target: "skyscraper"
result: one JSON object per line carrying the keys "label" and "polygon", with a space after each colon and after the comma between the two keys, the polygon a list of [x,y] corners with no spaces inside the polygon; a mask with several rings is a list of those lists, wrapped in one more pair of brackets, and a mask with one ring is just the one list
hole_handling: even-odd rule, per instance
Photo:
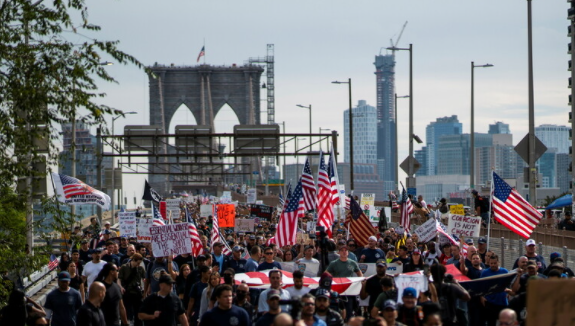
{"label": "skyscraper", "polygon": [[[376,108],[366,104],[365,100],[358,100],[358,106],[352,109],[353,119],[354,163],[377,164],[377,129]],[[350,160],[349,143],[349,109],[344,111],[344,141],[345,145],[344,156],[344,160],[347,164]]]}
{"label": "skyscraper", "polygon": [[558,153],[568,153],[570,144],[569,135],[569,128],[565,126],[554,125],[548,124],[544,124],[539,126],[535,127],[535,134],[547,148],[556,148]]}
{"label": "skyscraper", "polygon": [[462,125],[458,120],[457,114],[450,117],[437,118],[436,121],[430,123],[426,128],[427,165],[426,163],[427,171],[426,175],[433,175],[440,174],[438,171],[438,145],[441,137],[447,135],[462,135]]}
{"label": "skyscraper", "polygon": [[500,121],[499,121],[494,124],[490,124],[489,127],[488,134],[510,134],[509,124],[506,124]]}
{"label": "skyscraper", "polygon": [[384,180],[384,190],[387,192],[395,189],[396,182],[395,178],[396,170],[399,164],[395,161],[396,139],[396,131],[397,124],[394,105],[395,87],[395,62],[394,55],[376,55],[374,64],[376,69],[375,73],[376,77],[377,105],[377,148],[378,172],[381,180]]}

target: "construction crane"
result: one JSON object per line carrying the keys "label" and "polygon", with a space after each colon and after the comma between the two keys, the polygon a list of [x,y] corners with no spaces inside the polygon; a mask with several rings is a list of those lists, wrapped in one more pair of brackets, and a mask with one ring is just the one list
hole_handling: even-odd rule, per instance
{"label": "construction crane", "polygon": [[[409,21],[406,21],[403,26],[394,44],[393,39],[390,39],[391,48],[396,48],[400,40],[403,33],[408,22]],[[383,48],[380,48],[380,53],[379,53],[381,56],[382,49],[386,48],[385,47],[381,47]],[[390,50],[392,51],[392,55],[394,55],[395,51],[396,50]]]}

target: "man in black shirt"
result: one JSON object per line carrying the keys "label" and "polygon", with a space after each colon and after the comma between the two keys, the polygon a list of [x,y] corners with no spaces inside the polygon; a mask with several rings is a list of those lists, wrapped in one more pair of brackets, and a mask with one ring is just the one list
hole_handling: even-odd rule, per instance
{"label": "man in black shirt", "polygon": [[173,284],[175,283],[170,275],[164,274],[159,277],[159,291],[148,296],[144,301],[138,315],[139,319],[145,321],[145,326],[176,326],[176,320],[183,326],[188,326],[188,322],[182,302],[172,291]]}
{"label": "man in black shirt", "polygon": [[232,257],[229,261],[228,263],[229,267],[234,269],[235,273],[245,273],[246,271],[246,265],[247,261],[246,260],[241,258],[241,254],[244,252],[244,248],[243,248],[239,246],[234,246],[232,250]]}
{"label": "man in black shirt", "polygon": [[201,318],[201,325],[223,325],[246,326],[251,326],[252,324],[248,314],[245,310],[232,304],[232,287],[227,284],[218,285],[214,290],[218,305],[211,310],[207,311]]}
{"label": "man in black shirt", "polygon": [[370,313],[378,296],[383,292],[383,289],[380,282],[386,275],[387,266],[385,259],[379,259],[376,264],[376,276],[372,277],[367,280],[362,281],[362,286],[360,294],[360,299],[364,300],[369,296],[368,310]]}
{"label": "man in black shirt", "polygon": [[267,302],[269,309],[265,314],[260,317],[255,326],[268,326],[272,324],[275,318],[281,311],[279,303],[280,299],[280,291],[275,289],[271,289],[271,290],[267,292]]}
{"label": "man in black shirt", "polygon": [[249,302],[250,296],[250,291],[248,285],[244,283],[238,285],[235,298],[233,300],[233,304],[239,307],[245,309],[248,314],[251,320],[252,319],[253,319],[254,310],[254,306]]}
{"label": "man in black shirt", "polygon": [[125,309],[122,298],[122,292],[120,287],[117,283],[118,277],[118,269],[116,265],[108,262],[104,267],[98,276],[98,280],[102,282],[106,288],[104,301],[102,302],[100,308],[105,316],[106,326],[119,326],[121,318],[122,324],[128,323]]}
{"label": "man in black shirt", "polygon": [[76,325],[89,326],[106,326],[105,318],[100,308],[99,308],[105,297],[106,293],[106,289],[104,285],[100,282],[95,281],[91,285],[89,289],[89,297],[79,310],[77,316],[76,321]]}
{"label": "man in black shirt", "polygon": [[189,318],[189,322],[192,326],[197,324],[198,319],[201,305],[201,301],[203,290],[207,288],[208,283],[211,273],[211,269],[207,266],[204,265],[199,268],[201,275],[201,279],[192,286],[188,294],[188,299],[187,314]]}

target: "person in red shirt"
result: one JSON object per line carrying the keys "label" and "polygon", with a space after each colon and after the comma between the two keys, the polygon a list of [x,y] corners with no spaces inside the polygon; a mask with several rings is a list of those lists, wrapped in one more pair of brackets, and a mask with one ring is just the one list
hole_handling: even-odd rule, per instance
{"label": "person in red shirt", "polygon": [[447,243],[442,246],[442,253],[440,257],[439,258],[439,263],[443,265],[446,265],[448,260],[451,258],[451,244]]}

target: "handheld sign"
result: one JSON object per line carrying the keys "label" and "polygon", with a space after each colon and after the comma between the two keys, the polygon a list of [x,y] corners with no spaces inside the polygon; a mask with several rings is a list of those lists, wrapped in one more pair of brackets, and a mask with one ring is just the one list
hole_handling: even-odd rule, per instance
{"label": "handheld sign", "polygon": [[462,204],[458,205],[451,205],[450,208],[450,213],[453,214],[461,215],[465,215],[464,208]]}
{"label": "handheld sign", "polygon": [[448,234],[452,234],[461,235],[467,238],[472,237],[478,237],[479,235],[482,218],[478,216],[475,217],[458,215],[452,214],[449,219],[448,223],[447,232]]}
{"label": "handheld sign", "polygon": [[237,219],[235,222],[234,231],[237,232],[254,232],[255,228],[255,220],[251,219]]}
{"label": "handheld sign", "polygon": [[235,206],[232,204],[219,204],[221,205],[217,205],[218,213],[218,220],[219,226],[220,228],[225,227],[234,227],[235,223],[235,217],[236,213],[235,210]]}
{"label": "handheld sign", "polygon": [[420,242],[427,242],[435,238],[437,233],[436,220],[434,219],[430,219],[418,227],[415,231],[415,234],[417,234]]}
{"label": "handheld sign", "polygon": [[118,216],[120,229],[120,235],[123,237],[136,237],[137,233],[137,228],[135,211],[130,212],[118,212]]}
{"label": "handheld sign", "polygon": [[154,257],[164,257],[183,254],[190,253],[191,249],[191,240],[188,228],[188,223],[177,223],[179,224],[174,224],[159,226],[152,226],[150,229],[152,249]]}
{"label": "handheld sign", "polygon": [[137,227],[137,238],[138,242],[144,243],[148,243],[151,242],[151,238],[150,229],[153,225],[153,219],[149,218],[138,218],[136,219]]}

